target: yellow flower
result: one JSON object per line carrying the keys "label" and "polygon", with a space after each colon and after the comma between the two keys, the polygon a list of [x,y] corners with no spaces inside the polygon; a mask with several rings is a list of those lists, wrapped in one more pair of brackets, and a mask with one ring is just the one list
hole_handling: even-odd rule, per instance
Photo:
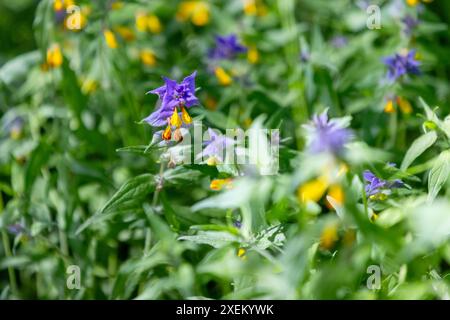
{"label": "yellow flower", "polygon": [[121,9],[123,7],[124,3],[121,1],[114,1],[111,5],[111,9],[116,10]]}
{"label": "yellow flower", "polygon": [[218,80],[221,85],[226,86],[230,85],[232,83],[232,79],[228,73],[222,68],[221,67],[217,67],[215,70],[215,74]]}
{"label": "yellow flower", "polygon": [[[333,184],[335,185],[331,185],[328,190],[327,196],[331,197],[338,205],[343,205],[345,198],[344,192],[342,188],[339,184]],[[332,208],[331,204],[327,202],[328,203],[326,203],[329,208]]]}
{"label": "yellow flower", "polygon": [[202,1],[183,1],[179,6],[176,16],[177,19],[181,21],[187,21],[189,18],[193,24],[197,26],[202,26],[206,25],[209,21],[209,6],[206,2]]}
{"label": "yellow flower", "polygon": [[243,259],[245,259],[246,250],[243,248],[239,248],[237,252],[237,256]]}
{"label": "yellow flower", "polygon": [[243,5],[244,13],[247,15],[255,15],[257,14],[257,10],[256,1],[254,0],[243,0]]}
{"label": "yellow flower", "polygon": [[338,239],[338,227],[337,223],[332,223],[327,225],[326,225],[323,230],[320,239],[320,246],[323,248],[328,250],[332,248]]}
{"label": "yellow flower", "polygon": [[108,46],[109,47],[113,49],[118,47],[118,44],[116,38],[114,34],[111,30],[107,29],[106,28],[103,32],[106,43]]}
{"label": "yellow flower", "polygon": [[147,18],[146,14],[142,12],[138,12],[135,17],[135,21],[136,29],[141,32],[145,32],[147,28]]}
{"label": "yellow flower", "polygon": [[259,61],[259,54],[258,50],[254,47],[250,47],[247,53],[247,58],[250,63],[255,64]]}
{"label": "yellow flower", "polygon": [[63,62],[63,57],[59,44],[54,44],[49,48],[47,49],[47,53],[46,62],[49,68],[56,68],[60,66]]}
{"label": "yellow flower", "polygon": [[140,53],[140,58],[143,64],[150,66],[154,66],[156,63],[156,58],[152,50],[148,49],[142,49]]}
{"label": "yellow flower", "polygon": [[230,178],[226,178],[228,179],[215,179],[211,181],[210,185],[210,189],[215,191],[219,191],[223,189],[224,187],[228,189],[232,188],[232,179]]}
{"label": "yellow flower", "polygon": [[92,79],[86,79],[83,83],[81,88],[83,93],[88,94],[94,92],[98,87],[98,82]]}
{"label": "yellow flower", "polygon": [[147,18],[147,25],[150,32],[155,33],[159,33],[162,31],[162,27],[159,18],[155,15],[149,15]]}
{"label": "yellow flower", "polygon": [[132,29],[129,28],[124,26],[119,26],[115,28],[115,31],[126,41],[133,41],[135,38],[135,36],[132,30]]}
{"label": "yellow flower", "polygon": [[310,201],[316,202],[320,200],[324,194],[328,186],[328,179],[323,176],[316,179],[310,181],[300,186],[297,191],[297,194],[299,201],[304,203]]}
{"label": "yellow flower", "polygon": [[[410,6],[415,6],[419,4],[420,2],[420,0],[406,0],[407,4]],[[422,0],[422,2],[426,3],[430,3],[434,0]]]}
{"label": "yellow flower", "polygon": [[405,99],[401,97],[397,97],[397,102],[400,109],[404,114],[411,114],[413,110],[411,105],[408,100]]}
{"label": "yellow flower", "polygon": [[395,109],[393,105],[393,101],[394,100],[390,99],[386,102],[384,109],[384,112],[387,113],[394,113],[395,111]]}
{"label": "yellow flower", "polygon": [[62,0],[54,0],[54,1],[53,5],[54,11],[59,11],[63,9],[63,5],[64,1]]}

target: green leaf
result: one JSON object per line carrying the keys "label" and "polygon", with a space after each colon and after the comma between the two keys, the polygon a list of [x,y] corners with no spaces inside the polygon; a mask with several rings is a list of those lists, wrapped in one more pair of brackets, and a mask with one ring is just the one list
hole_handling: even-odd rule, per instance
{"label": "green leaf", "polygon": [[448,179],[450,171],[450,150],[446,150],[439,155],[430,171],[429,175],[428,184],[428,201],[432,202],[435,198],[444,184],[445,184]]}
{"label": "green leaf", "polygon": [[415,140],[407,151],[400,168],[402,171],[408,168],[410,164],[426,150],[434,144],[437,138],[437,135],[435,131],[430,131]]}
{"label": "green leaf", "polygon": [[142,205],[145,201],[147,196],[155,190],[155,180],[153,175],[149,174],[144,174],[133,178],[124,183],[120,188],[104,206],[101,210],[91,217],[80,226],[76,232],[78,234],[94,223],[96,223],[110,219],[114,216],[121,213],[134,212],[142,211]]}

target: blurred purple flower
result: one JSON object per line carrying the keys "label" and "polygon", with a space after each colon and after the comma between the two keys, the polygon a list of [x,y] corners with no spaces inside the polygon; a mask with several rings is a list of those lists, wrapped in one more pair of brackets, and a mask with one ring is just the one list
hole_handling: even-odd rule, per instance
{"label": "blurred purple flower", "polygon": [[247,52],[247,48],[243,45],[239,43],[236,35],[234,34],[223,36],[216,36],[215,43],[215,48],[211,49],[208,55],[210,59],[220,60],[225,59],[234,59],[238,54]]}
{"label": "blurred purple flower", "polygon": [[415,60],[416,50],[412,50],[405,54],[394,54],[393,56],[385,57],[383,60],[384,63],[388,68],[387,76],[389,80],[394,81],[400,77],[405,74],[420,74],[420,68],[419,70],[420,62]]}
{"label": "blurred purple flower", "polygon": [[419,20],[417,19],[416,19],[410,15],[406,15],[402,20],[402,21],[404,25],[404,31],[406,35],[411,35],[412,32],[415,27],[419,24]]}
{"label": "blurred purple flower", "polygon": [[373,173],[369,170],[365,170],[363,174],[364,180],[366,181],[365,192],[368,197],[373,196],[380,193],[384,191],[389,191],[390,189],[404,187],[404,183],[399,179],[392,181],[387,181],[383,179],[379,178]]}
{"label": "blurred purple flower", "polygon": [[234,140],[225,136],[226,135],[220,134],[220,135],[215,132],[209,127],[208,132],[211,139],[205,142],[205,146],[202,153],[202,157],[205,158],[207,157],[211,159],[214,159],[222,163],[224,159],[224,152],[227,147],[234,144]]}
{"label": "blurred purple flower", "polygon": [[328,120],[327,109],[323,113],[314,115],[312,121],[308,124],[304,125],[304,127],[308,132],[308,147],[310,152],[313,153],[330,152],[338,155],[342,150],[344,146],[351,138],[351,132],[346,128],[344,123],[336,119]]}
{"label": "blurred purple flower", "polygon": [[164,77],[165,85],[150,91],[147,93],[157,94],[161,101],[161,106],[144,120],[151,125],[157,127],[167,125],[168,120],[173,114],[176,108],[180,107],[182,110],[185,106],[187,108],[200,104],[195,94],[195,81],[196,71],[184,78],[182,82],[178,83],[174,80]]}
{"label": "blurred purple flower", "polygon": [[348,39],[345,36],[339,35],[337,36],[336,36],[331,39],[331,43],[333,47],[337,48],[341,48],[345,47],[348,43]]}
{"label": "blurred purple flower", "polygon": [[26,231],[24,227],[20,224],[18,223],[14,223],[16,224],[9,225],[8,224],[7,229],[11,234],[15,235],[18,235],[25,232]]}

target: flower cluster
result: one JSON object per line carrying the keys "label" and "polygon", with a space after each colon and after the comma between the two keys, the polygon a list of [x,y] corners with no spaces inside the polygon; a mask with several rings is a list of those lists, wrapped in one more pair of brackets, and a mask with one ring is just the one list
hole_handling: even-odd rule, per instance
{"label": "flower cluster", "polygon": [[340,154],[344,146],[350,139],[352,135],[350,131],[345,127],[349,124],[344,121],[336,119],[328,120],[328,110],[326,110],[318,115],[314,115],[312,121],[303,127],[308,131],[308,147],[311,153],[330,152],[334,154]]}
{"label": "flower cluster", "polygon": [[394,54],[393,56],[385,57],[383,60],[384,64],[388,67],[387,78],[392,81],[394,81],[406,74],[416,75],[420,74],[420,62],[416,60],[416,50],[411,50],[405,53],[399,54]]}
{"label": "flower cluster", "polygon": [[176,136],[176,140],[179,140],[180,128],[183,124],[188,125],[192,124],[192,120],[186,109],[199,104],[199,102],[195,94],[195,82],[196,72],[193,72],[192,74],[184,78],[182,82],[178,83],[174,80],[164,77],[165,84],[159,88],[149,91],[148,93],[157,94],[161,102],[160,107],[144,120],[152,126],[159,127],[167,125],[166,129],[162,132],[162,138],[165,140],[171,140],[172,134],[172,130],[175,130]]}
{"label": "flower cluster", "polygon": [[382,200],[386,198],[386,196],[390,194],[392,189],[397,188],[403,187],[404,183],[399,179],[393,181],[389,181],[382,179],[378,177],[373,173],[369,169],[363,172],[363,177],[366,182],[365,188],[365,192],[368,197],[373,200],[378,199]]}

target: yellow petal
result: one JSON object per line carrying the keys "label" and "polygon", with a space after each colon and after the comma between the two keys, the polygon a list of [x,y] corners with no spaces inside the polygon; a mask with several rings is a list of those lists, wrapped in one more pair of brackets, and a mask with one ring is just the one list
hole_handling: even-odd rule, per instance
{"label": "yellow petal", "polygon": [[198,1],[192,14],[191,19],[192,23],[197,26],[202,26],[206,25],[209,21],[209,7],[207,3]]}
{"label": "yellow petal", "polygon": [[182,121],[186,124],[190,124],[192,123],[192,119],[186,110],[185,107],[183,107],[181,108],[182,112]]}
{"label": "yellow petal", "polygon": [[221,85],[226,86],[230,85],[232,83],[232,79],[225,70],[221,67],[217,67],[215,70],[215,74],[218,80]]}
{"label": "yellow petal", "polygon": [[[341,186],[337,184],[336,184],[329,187],[328,193],[327,195],[333,199],[338,205],[342,205],[344,203],[345,195],[344,197],[344,192]],[[331,204],[327,202],[327,207],[332,208]]]}
{"label": "yellow petal", "polygon": [[107,46],[113,49],[118,47],[118,44],[116,38],[114,34],[111,30],[107,29],[105,29],[103,33],[104,33],[104,36]]}
{"label": "yellow petal", "polygon": [[228,188],[228,189],[232,187],[231,185],[232,179],[230,178],[226,178],[228,179],[215,179],[211,181],[210,185],[210,189],[215,191],[219,191],[223,189],[224,187]]}
{"label": "yellow petal", "polygon": [[400,97],[397,97],[397,102],[400,109],[404,114],[411,114],[413,110],[411,105],[408,100],[405,99]]}
{"label": "yellow petal", "polygon": [[415,6],[421,1],[417,0],[406,0],[407,4],[410,6]]}
{"label": "yellow petal", "polygon": [[245,254],[246,254],[246,250],[243,248],[239,248],[237,254],[238,257],[243,258],[244,258]]}
{"label": "yellow petal", "polygon": [[243,0],[243,9],[245,14],[250,16],[252,15],[256,15],[257,11],[256,0]]}
{"label": "yellow petal", "polygon": [[129,41],[133,41],[135,38],[135,36],[133,32],[130,28],[122,26],[118,26],[120,27],[116,27],[115,29],[117,32],[124,40]]}
{"label": "yellow petal", "polygon": [[320,200],[324,194],[328,186],[327,178],[320,177],[320,178],[310,181],[304,184],[298,188],[297,193],[298,198],[300,202],[304,202],[311,201],[316,202]]}
{"label": "yellow petal", "polygon": [[135,21],[136,29],[141,32],[145,32],[147,27],[147,19],[146,14],[142,12],[138,12],[135,17]]}
{"label": "yellow petal", "polygon": [[62,53],[59,45],[57,44],[53,44],[47,51],[47,65],[52,68],[56,68],[62,65],[63,59]]}
{"label": "yellow petal", "polygon": [[338,239],[338,225],[335,223],[334,223],[327,225],[323,230],[321,235],[320,242],[321,247],[322,247],[329,250],[333,247],[335,243]]}
{"label": "yellow petal", "polygon": [[171,138],[171,129],[170,125],[168,125],[162,134],[162,139],[165,140],[170,140]]}
{"label": "yellow petal", "polygon": [[143,64],[150,66],[154,66],[156,63],[156,58],[152,50],[148,49],[143,49],[140,53],[140,58]]}
{"label": "yellow petal", "polygon": [[177,128],[181,127],[182,123],[182,121],[178,113],[178,112],[177,108],[175,108],[173,113],[170,119],[170,125],[175,126]]}
{"label": "yellow petal", "polygon": [[151,15],[147,17],[147,25],[149,30],[153,33],[159,33],[162,31],[162,27],[159,18],[155,15]]}
{"label": "yellow petal", "polygon": [[259,55],[258,51],[255,47],[251,47],[248,51],[247,56],[247,58],[250,63],[255,64],[259,61]]}
{"label": "yellow petal", "polygon": [[384,108],[384,112],[389,113],[394,113],[395,111],[395,109],[393,105],[393,102],[390,98],[386,103],[385,107]]}
{"label": "yellow petal", "polygon": [[63,9],[63,0],[54,0],[53,6],[54,10],[55,11],[59,11]]}

